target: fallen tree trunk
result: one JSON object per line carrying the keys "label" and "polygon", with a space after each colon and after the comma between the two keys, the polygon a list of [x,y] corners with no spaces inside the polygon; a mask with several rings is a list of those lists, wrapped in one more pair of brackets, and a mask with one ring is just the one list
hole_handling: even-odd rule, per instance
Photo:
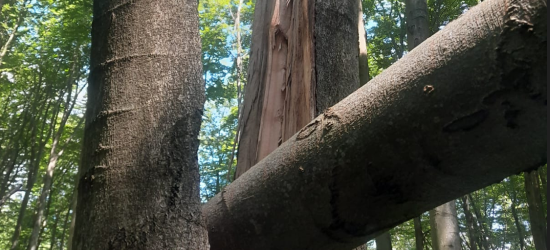
{"label": "fallen tree trunk", "polygon": [[441,204],[525,170],[533,169],[546,162],[547,87],[546,82],[546,1],[491,0],[482,3],[413,50],[405,57],[343,101],[330,108],[212,199],[202,209],[206,218],[211,249],[351,249],[371,239],[379,233]]}

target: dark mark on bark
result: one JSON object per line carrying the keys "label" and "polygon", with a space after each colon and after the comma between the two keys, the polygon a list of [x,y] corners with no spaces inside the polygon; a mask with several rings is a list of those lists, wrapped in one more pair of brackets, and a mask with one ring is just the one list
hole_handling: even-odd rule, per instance
{"label": "dark mark on bark", "polygon": [[319,120],[317,119],[310,123],[300,130],[296,138],[296,140],[300,140],[304,139],[308,137],[317,129],[319,122]]}
{"label": "dark mark on bark", "polygon": [[496,103],[499,99],[503,99],[504,98],[511,93],[512,93],[511,89],[500,89],[490,93],[490,94],[484,97],[482,103],[486,105],[492,105]]}
{"label": "dark mark on bark", "polygon": [[451,133],[453,132],[464,131],[468,131],[473,129],[479,125],[484,121],[485,121],[489,114],[490,113],[486,110],[481,110],[477,111],[469,115],[464,116],[455,120],[448,124],[443,128],[443,132]]}

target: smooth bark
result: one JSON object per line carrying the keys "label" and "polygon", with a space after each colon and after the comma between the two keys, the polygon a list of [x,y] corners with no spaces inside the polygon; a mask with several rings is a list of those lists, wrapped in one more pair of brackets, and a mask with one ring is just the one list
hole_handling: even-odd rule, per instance
{"label": "smooth bark", "polygon": [[94,0],[92,39],[87,111],[77,201],[75,233],[72,244],[74,250],[95,249],[208,249],[207,233],[202,221],[199,193],[199,178],[197,152],[199,143],[198,137],[205,98],[200,55],[201,51],[196,0],[130,1]]}
{"label": "smooth bark", "polygon": [[320,115],[272,153],[213,198],[204,207],[212,249],[339,249],[356,247],[388,229],[440,204],[498,181],[512,174],[539,166],[546,161],[546,52],[546,27],[546,5],[539,1],[494,1],[483,2],[418,47],[356,92]]}
{"label": "smooth bark", "polygon": [[388,231],[386,232],[385,232],[375,238],[376,246],[376,250],[392,250],[392,246],[391,235],[389,231]]}
{"label": "smooth bark", "polygon": [[430,221],[432,241],[432,246],[434,250],[458,250],[462,249],[459,227],[457,216],[456,205],[454,201],[451,201],[437,207],[430,211]]}

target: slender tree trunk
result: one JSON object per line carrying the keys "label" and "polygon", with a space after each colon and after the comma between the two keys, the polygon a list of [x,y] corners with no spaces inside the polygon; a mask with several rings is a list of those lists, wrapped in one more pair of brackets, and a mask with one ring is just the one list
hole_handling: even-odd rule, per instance
{"label": "slender tree trunk", "polygon": [[517,203],[518,203],[516,187],[516,179],[515,175],[510,177],[509,191],[509,195],[511,202],[510,207],[518,235],[519,247],[520,250],[524,250],[525,248],[525,236],[524,229],[523,227],[517,211]]}
{"label": "slender tree trunk", "polygon": [[368,47],[367,34],[364,21],[363,14],[362,0],[357,0],[359,9],[358,13],[358,17],[357,21],[358,25],[359,49],[359,80],[361,86],[367,83],[370,79],[368,60]]}
{"label": "slender tree trunk", "polygon": [[[45,149],[45,145],[52,132],[52,131],[55,126],[55,120],[58,113],[54,110],[50,119],[50,123],[47,125],[47,119],[44,117],[40,129],[38,124],[34,123],[31,131],[31,144],[30,163],[27,171],[27,180],[25,194],[21,204],[14,232],[12,236],[10,249],[13,250],[17,248],[19,244],[19,238],[22,230],[23,222],[32,190],[36,181],[42,157]],[[36,141],[37,133],[41,133],[41,134]],[[45,134],[43,131],[49,131]]]}
{"label": "slender tree trunk", "polygon": [[[241,81],[242,73],[242,60],[243,53],[241,41],[241,32],[240,23],[241,11],[243,0],[238,0],[237,10],[235,14],[234,22],[234,26],[236,43],[236,50],[237,54],[235,60],[236,74],[237,96],[237,114],[238,121],[240,121],[242,108],[241,106],[242,96],[242,85]],[[230,155],[228,167],[228,171],[226,177],[229,184],[231,181],[231,174],[235,157],[235,152],[237,144],[239,140],[240,134],[239,126],[237,126],[237,131],[234,138]]]}
{"label": "slender tree trunk", "polygon": [[[59,250],[63,250],[65,246],[65,241],[67,229],[69,228],[69,232],[74,224],[73,222],[74,218],[70,216],[74,214],[74,210],[76,206],[76,189],[72,193],[70,202],[67,210],[65,214],[65,218],[64,218],[62,234],[59,246]],[[69,223],[70,219],[73,219],[70,224]],[[69,247],[70,245],[70,241],[68,241],[69,243]]]}
{"label": "slender tree trunk", "polygon": [[391,235],[388,230],[388,232],[383,233],[375,238],[376,245],[376,249],[379,250],[392,250],[392,246]]}
{"label": "slender tree trunk", "polygon": [[477,250],[477,240],[479,236],[477,233],[476,227],[474,221],[473,215],[471,211],[470,204],[467,196],[462,196],[461,199],[462,208],[463,208],[466,221],[466,225],[468,232],[468,239],[470,247],[470,250]]}
{"label": "slender tree trunk", "polygon": [[[0,68],[2,68],[2,63],[4,58],[11,47],[11,46],[14,41],[17,34],[19,28],[22,24],[24,20],[27,13],[27,6],[28,0],[25,0],[22,4],[22,5],[21,9],[17,18],[17,21],[10,34],[5,42],[1,48],[0,46]],[[0,4],[0,11],[2,8],[2,4]]]}
{"label": "slender tree trunk", "polygon": [[487,223],[485,217],[481,214],[480,210],[472,196],[469,193],[467,196],[469,204],[471,204],[471,210],[473,210],[475,216],[474,221],[474,225],[477,225],[478,230],[477,231],[479,234],[479,238],[481,242],[481,246],[483,246],[483,249],[489,250],[490,248],[490,240],[492,237],[491,232],[487,227]]}
{"label": "slender tree trunk", "polygon": [[538,175],[537,171],[524,172],[525,186],[525,190],[528,204],[531,229],[532,234],[534,243],[537,250],[547,250],[547,227],[546,218],[544,214],[544,208],[541,197],[540,186]]}
{"label": "slender tree trunk", "polygon": [[[53,174],[60,156],[63,154],[64,149],[59,149],[59,142],[64,131],[67,122],[76,103],[80,93],[80,91],[76,91],[74,97],[72,96],[73,90],[72,90],[74,82],[79,79],[70,79],[67,82],[67,96],[64,105],[64,111],[58,128],[52,140],[47,168],[46,167],[46,172],[43,178],[43,187],[38,199],[36,214],[33,225],[33,228],[27,250],[37,250],[41,230],[44,222],[47,218],[45,215],[46,207],[47,200],[50,196],[51,188],[53,184]],[[79,71],[79,67],[76,67],[78,60],[75,60],[73,65],[72,72]],[[72,138],[72,135],[65,141],[66,145]],[[71,78],[73,77],[74,73],[71,73]],[[80,122],[77,126],[80,126]]]}
{"label": "slender tree trunk", "polygon": [[421,216],[417,217],[416,216],[413,220],[414,229],[415,233],[415,242],[416,250],[423,250],[424,248],[424,236],[421,221]]}
{"label": "slender tree trunk", "polygon": [[[75,229],[76,219],[76,212],[78,197],[78,188],[79,178],[76,178],[75,183],[75,188],[72,199],[70,209],[72,210],[71,217],[71,222],[69,228],[69,235],[67,241],[67,249],[69,250],[73,249],[73,242]],[[61,243],[62,247],[65,245]]]}
{"label": "slender tree trunk", "polygon": [[87,110],[78,192],[77,213],[73,246],[74,250],[95,249],[208,249],[208,240],[200,209],[198,160],[197,153],[199,142],[198,137],[205,98],[201,59],[201,48],[196,0],[135,1],[127,2],[103,0],[95,0]]}
{"label": "slender tree trunk", "polygon": [[51,250],[55,249],[55,248],[57,241],[56,235],[57,233],[59,218],[60,213],[56,213],[54,221],[51,229],[50,244],[49,249]]}
{"label": "slender tree trunk", "polygon": [[[546,54],[540,52],[546,50],[546,5],[542,1],[489,0],[473,8],[415,49],[360,89],[323,113],[209,201],[204,207],[212,249],[349,249],[359,246],[380,232],[419,215],[429,209],[546,161],[546,128]],[[500,104],[509,101],[521,107],[521,116],[507,116],[510,123],[502,116],[510,106]],[[487,147],[489,142],[500,147]],[[528,19],[532,27],[524,26]],[[333,84],[347,81],[334,80]],[[516,150],[519,143],[523,150]]]}

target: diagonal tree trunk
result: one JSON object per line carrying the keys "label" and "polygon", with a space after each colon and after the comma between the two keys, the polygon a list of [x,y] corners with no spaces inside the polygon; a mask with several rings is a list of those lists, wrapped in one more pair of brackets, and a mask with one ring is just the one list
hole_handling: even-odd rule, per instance
{"label": "diagonal tree trunk", "polygon": [[205,96],[200,53],[201,47],[198,25],[197,0],[134,1],[110,0],[94,0],[91,57],[85,132],[79,181],[75,231],[72,244],[74,250],[95,249],[208,249],[208,240],[200,209],[198,159],[197,161],[198,137]]}
{"label": "diagonal tree trunk", "polygon": [[[546,7],[542,1],[502,1],[487,1],[470,10],[457,20],[419,46],[356,92],[323,113],[208,202],[203,208],[207,221],[212,249],[340,249],[356,247],[379,233],[438,205],[500,180],[507,176],[546,162],[546,138],[540,135],[546,132],[546,54],[539,51],[546,51]],[[521,113],[514,112],[504,103],[512,103]],[[500,147],[487,147],[489,142]],[[522,145],[521,153],[517,149],[518,144]],[[525,22],[533,24],[527,28]]]}
{"label": "diagonal tree trunk", "polygon": [[[45,216],[47,200],[50,195],[51,188],[53,183],[53,174],[60,156],[63,154],[64,148],[59,148],[59,144],[65,128],[65,126],[70,116],[80,94],[84,87],[74,93],[74,98],[72,94],[74,82],[78,80],[79,78],[75,72],[81,71],[80,70],[78,59],[73,64],[71,75],[67,81],[67,94],[62,117],[58,128],[52,139],[52,142],[46,172],[43,178],[43,186],[38,199],[37,207],[32,230],[27,250],[36,250],[38,247],[40,234],[45,220],[48,216]],[[64,143],[66,144],[73,138],[72,134]],[[80,126],[80,122],[77,126]]]}

